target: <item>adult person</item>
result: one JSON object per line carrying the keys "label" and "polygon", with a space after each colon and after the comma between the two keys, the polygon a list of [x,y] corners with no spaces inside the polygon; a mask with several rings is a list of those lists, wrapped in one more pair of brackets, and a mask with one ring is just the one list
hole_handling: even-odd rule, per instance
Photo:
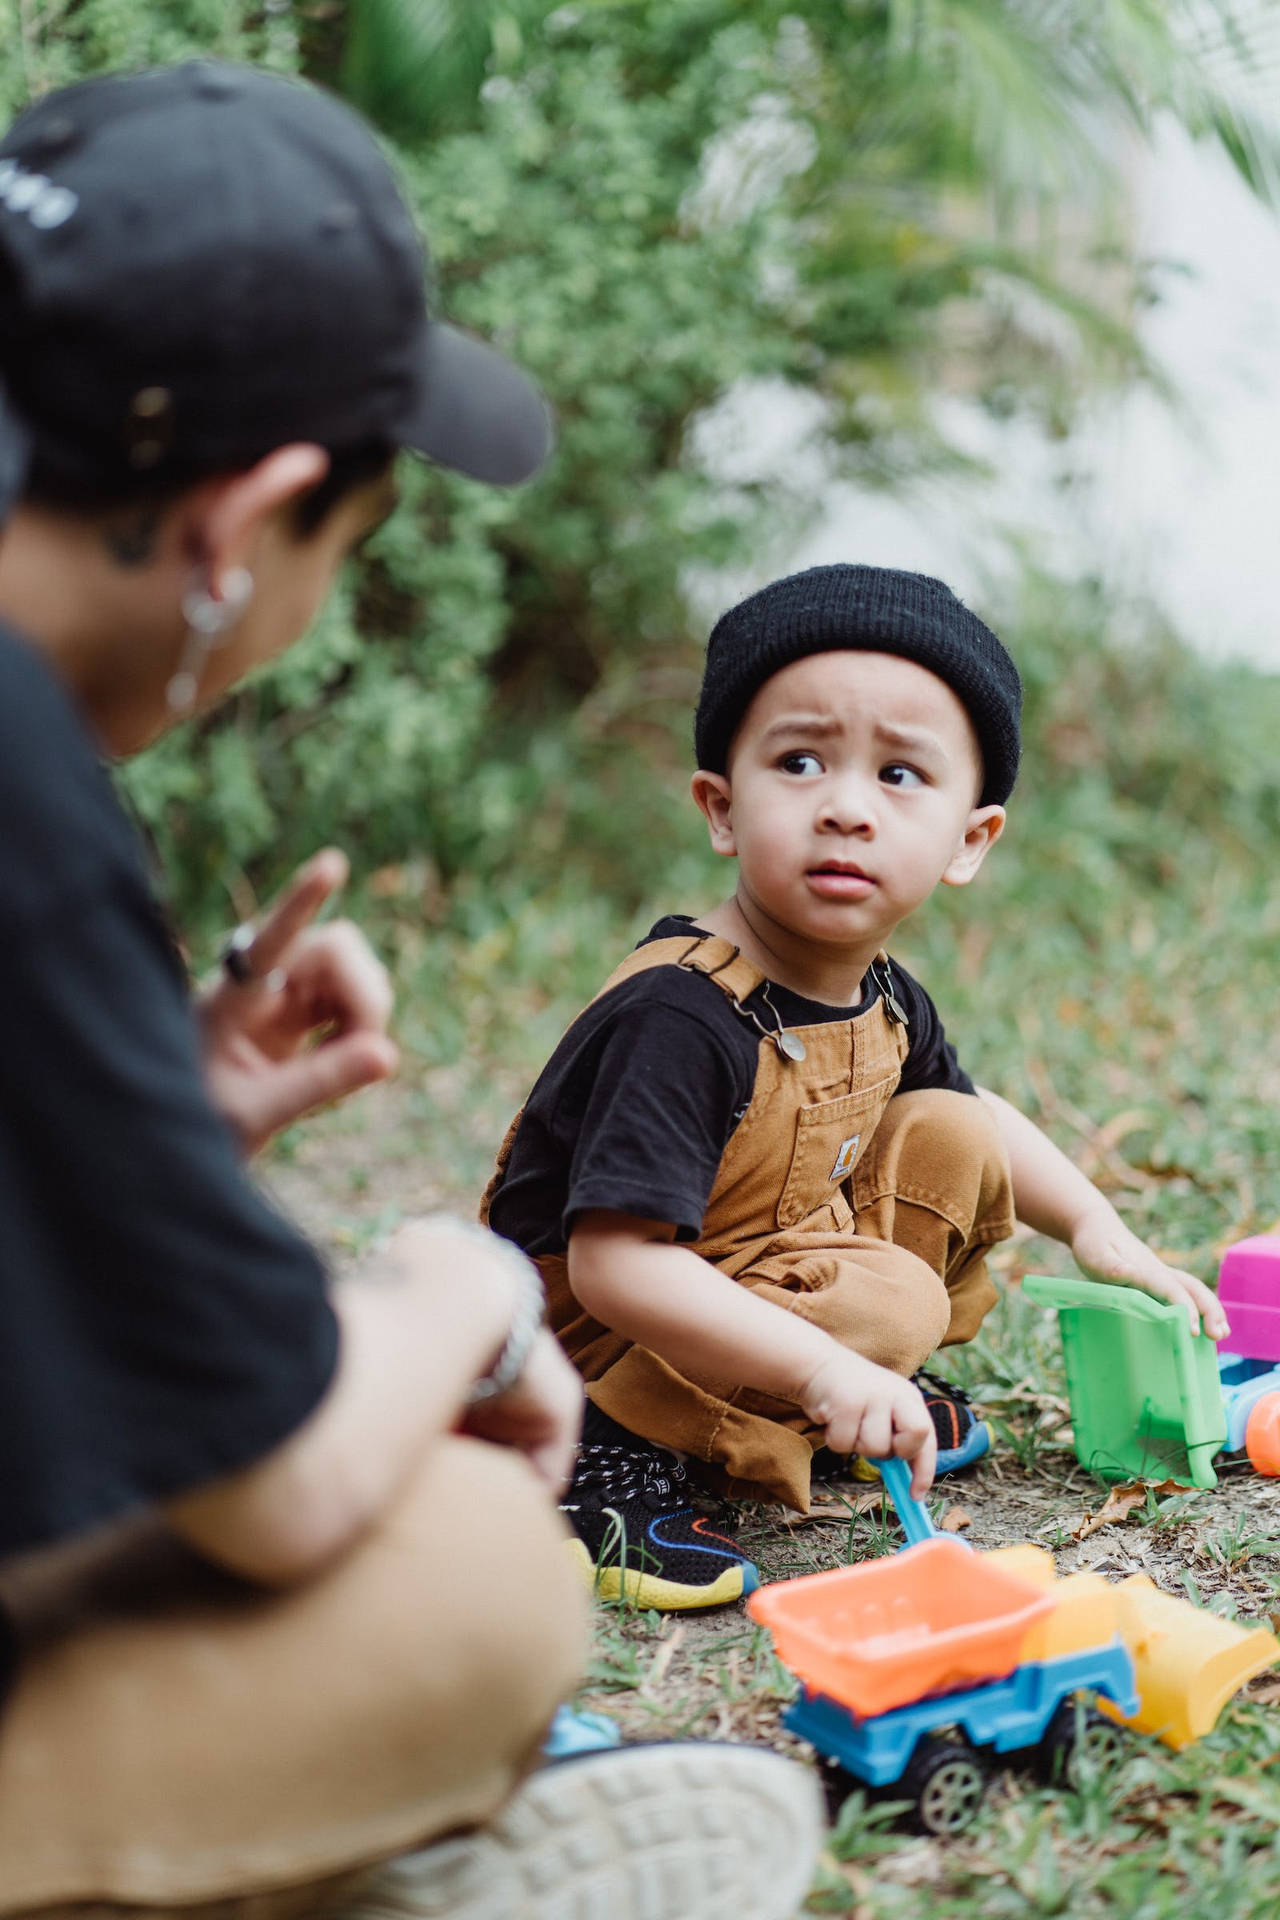
{"label": "adult person", "polygon": [[229,973],[194,1016],[138,848],[101,761],[135,752],[301,634],[349,547],[386,511],[392,457],[405,447],[485,480],[513,484],[537,469],[549,446],[544,403],[514,367],[426,313],[420,243],[377,146],[359,120],[315,90],[247,69],[196,63],[81,83],[30,108],[0,144],[0,1453],[0,1585],[11,1625],[0,1727],[0,1915],[322,1913],[374,1865],[370,1912],[550,1915],[586,1880],[618,1917],[646,1911],[668,1875],[684,1920],[724,1909],[782,1917],[802,1891],[815,1832],[810,1778],[777,1755],[694,1745],[597,1755],[527,1775],[551,1715],[581,1669],[584,1614],[553,1505],[570,1469],[579,1394],[548,1335],[527,1262],[489,1235],[446,1220],[405,1227],[371,1279],[330,1291],[318,1256],[243,1175],[239,1154],[301,1111],[391,1070],[386,981],[358,935],[312,925],[343,864],[322,854],[229,954]]}

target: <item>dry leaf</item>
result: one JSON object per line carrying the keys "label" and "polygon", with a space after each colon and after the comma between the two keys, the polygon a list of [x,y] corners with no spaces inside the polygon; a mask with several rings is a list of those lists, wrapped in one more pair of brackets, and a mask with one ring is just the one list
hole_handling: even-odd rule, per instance
{"label": "dry leaf", "polygon": [[1070,1536],[1079,1543],[1101,1528],[1126,1519],[1131,1512],[1145,1505],[1147,1494],[1147,1483],[1139,1481],[1111,1488],[1103,1505],[1096,1514],[1086,1514],[1081,1524]]}
{"label": "dry leaf", "polygon": [[941,1522],[941,1530],[950,1533],[958,1533],[970,1527],[972,1523],[972,1517],[966,1510],[959,1506],[953,1506],[946,1511]]}
{"label": "dry leaf", "polygon": [[1102,1527],[1125,1520],[1131,1512],[1145,1504],[1148,1493],[1160,1498],[1188,1492],[1187,1486],[1171,1478],[1157,1483],[1138,1481],[1112,1487],[1102,1507],[1096,1515],[1085,1514],[1080,1524],[1071,1534],[1072,1540],[1081,1541]]}
{"label": "dry leaf", "polygon": [[946,1872],[945,1856],[933,1841],[926,1839],[909,1840],[896,1849],[893,1854],[879,1861],[876,1868],[876,1879],[908,1887],[936,1885]]}
{"label": "dry leaf", "polygon": [[1268,1705],[1280,1702],[1280,1681],[1273,1680],[1258,1688],[1250,1690],[1247,1697],[1253,1703]]}

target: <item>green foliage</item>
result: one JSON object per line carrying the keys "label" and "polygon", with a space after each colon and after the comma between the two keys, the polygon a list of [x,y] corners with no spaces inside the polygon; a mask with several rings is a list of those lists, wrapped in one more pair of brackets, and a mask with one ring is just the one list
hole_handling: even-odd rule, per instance
{"label": "green foliage", "polygon": [[1057,431],[1090,378],[1147,375],[1124,317],[1140,288],[1110,216],[1116,122],[1144,134],[1161,110],[1224,142],[1261,189],[1269,183],[1267,144],[1202,73],[1188,29],[1205,7],[1095,0],[823,0],[800,11],[777,0],[600,0],[552,9],[522,0],[0,0],[0,102],[9,107],[79,74],[208,52],[303,72],[343,88],[381,122],[431,241],[443,303],[453,318],[507,345],[540,379],[557,408],[561,447],[546,475],[513,499],[437,472],[406,471],[402,503],[305,643],[211,717],[165,742],[126,775],[191,928],[226,923],[322,839],[340,840],[364,876],[410,858],[459,924],[473,922],[483,895],[508,900],[565,883],[566,848],[582,895],[605,891],[624,913],[703,868],[682,793],[699,651],[685,597],[691,574],[781,564],[816,497],[778,474],[727,487],[706,464],[696,429],[720,399],[759,379],[818,396],[830,470],[884,482],[957,457],[939,441],[929,398],[941,383],[966,386],[1002,412],[1029,408]]}

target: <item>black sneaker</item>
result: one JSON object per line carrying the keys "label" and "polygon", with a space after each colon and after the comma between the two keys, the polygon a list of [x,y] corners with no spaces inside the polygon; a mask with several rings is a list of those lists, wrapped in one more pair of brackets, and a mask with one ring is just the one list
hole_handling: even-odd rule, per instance
{"label": "black sneaker", "polygon": [[931,1416],[937,1438],[937,1473],[942,1474],[974,1463],[988,1452],[990,1445],[989,1429],[973,1410],[970,1396],[957,1385],[922,1369],[912,1377],[921,1392]]}
{"label": "black sneaker", "polygon": [[624,1598],[636,1606],[662,1611],[693,1610],[726,1604],[751,1593],[759,1584],[758,1571],[730,1536],[717,1533],[692,1509],[688,1476],[678,1454],[637,1437],[588,1403],[582,1444],[572,1482],[562,1507],[577,1536],[571,1545],[595,1591],[605,1599]]}

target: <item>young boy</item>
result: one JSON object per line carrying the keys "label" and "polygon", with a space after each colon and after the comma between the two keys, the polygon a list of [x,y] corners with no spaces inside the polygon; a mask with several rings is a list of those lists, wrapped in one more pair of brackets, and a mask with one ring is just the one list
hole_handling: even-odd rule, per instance
{"label": "young boy", "polygon": [[1000,640],[940,582],[905,572],[834,564],[772,583],[724,615],[712,632],[697,717],[694,792],[716,852],[739,861],[735,895],[706,915],[662,919],[565,1035],[509,1134],[485,1203],[491,1224],[535,1257],[546,1279],[555,1331],[590,1386],[584,1448],[567,1504],[585,1560],[605,1567],[604,1588],[661,1608],[712,1605],[752,1589],[756,1572],[730,1538],[709,1534],[687,1507],[685,1455],[717,1489],[807,1506],[814,1451],[911,1458],[917,1492],[929,1485],[938,1440],[944,1465],[979,1457],[987,1437],[963,1402],[936,1392],[928,1408],[911,1379],[938,1345],[972,1338],[996,1297],[984,1256],[1019,1220],[1068,1244],[1086,1272],[1184,1302],[1193,1323],[1220,1337],[1226,1320],[1208,1288],[1165,1265],[1125,1228],[1108,1202],[1025,1116],[962,1072],[928,995],[883,948],[938,884],[967,885],[1000,835],[1019,760],[1020,680]]}

